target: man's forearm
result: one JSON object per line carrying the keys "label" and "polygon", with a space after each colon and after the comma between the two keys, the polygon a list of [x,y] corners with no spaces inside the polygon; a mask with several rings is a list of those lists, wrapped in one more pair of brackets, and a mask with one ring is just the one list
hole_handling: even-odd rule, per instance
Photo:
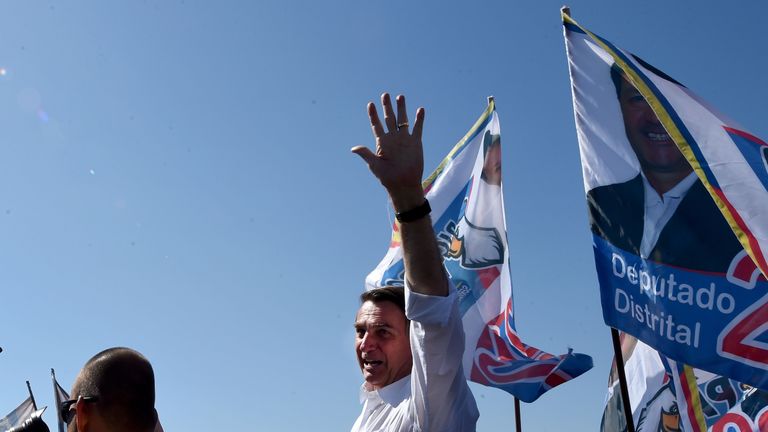
{"label": "man's forearm", "polygon": [[[405,270],[405,277],[411,290],[420,294],[442,296],[448,296],[448,283],[430,217],[428,215],[414,221],[400,223],[401,240]],[[425,197],[420,186],[418,189],[390,191],[390,197],[396,212],[401,212],[413,209],[423,204]]]}

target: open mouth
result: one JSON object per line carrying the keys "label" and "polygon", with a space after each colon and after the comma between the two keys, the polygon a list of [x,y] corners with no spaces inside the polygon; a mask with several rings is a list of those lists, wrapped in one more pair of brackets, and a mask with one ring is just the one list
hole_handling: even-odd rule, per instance
{"label": "open mouth", "polygon": [[373,360],[363,360],[363,364],[364,368],[368,369],[372,369],[383,364],[383,361]]}
{"label": "open mouth", "polygon": [[647,132],[646,135],[649,140],[653,142],[665,143],[666,142],[671,142],[671,138],[668,133],[664,132]]}

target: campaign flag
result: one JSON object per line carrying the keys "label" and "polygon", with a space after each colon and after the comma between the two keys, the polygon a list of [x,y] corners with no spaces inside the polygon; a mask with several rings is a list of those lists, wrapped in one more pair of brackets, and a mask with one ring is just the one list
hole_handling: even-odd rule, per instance
{"label": "campaign flag", "polygon": [[604,318],[607,325],[630,333],[670,358],[757,387],[768,389],[768,272],[764,253],[768,248],[768,145],[714,110],[684,86],[636,56],[599,37],[563,13],[563,19],[577,130]]}
{"label": "campaign flag", "polygon": [[677,400],[680,423],[680,429],[689,432],[761,432],[768,431],[768,392],[721,376],[713,375],[672,360],[664,359],[673,379]]}
{"label": "campaign flag", "polygon": [[26,399],[16,408],[3,418],[0,421],[0,431],[5,432],[14,427],[21,425],[26,420],[32,417],[35,411],[31,396]]}
{"label": "campaign flag", "polygon": [[[622,332],[621,345],[629,388],[630,406],[637,432],[677,431],[694,432],[768,432],[768,392],[738,382],[734,380],[672,361],[630,335]],[[609,382],[609,390],[600,430],[602,432],[627,432],[622,399],[618,387],[615,364]]]}
{"label": "campaign flag", "polygon": [[[620,336],[622,354],[627,381],[630,406],[637,432],[666,430],[673,431],[679,430],[674,428],[662,429],[659,425],[664,424],[669,425],[673,424],[675,399],[671,381],[657,352],[647,345],[628,334],[622,332]],[[627,427],[624,409],[624,404],[619,387],[617,367],[614,361],[609,377],[607,397],[600,429],[601,432],[627,432]]]}
{"label": "campaign flag", "polygon": [[68,394],[59,384],[56,379],[54,370],[52,367],[51,371],[55,400],[59,432],[66,432],[66,426],[63,422],[61,414],[61,404],[65,401],[69,400],[70,398]]}
{"label": "campaign flag", "polygon": [[[465,335],[464,372],[472,381],[505,390],[524,402],[532,402],[548,390],[578,376],[592,367],[591,356],[571,353],[554,356],[522,342],[515,329],[509,259],[501,180],[500,127],[494,101],[490,97],[488,107],[470,130],[449,153],[422,185],[433,210],[433,225],[446,269],[457,290]],[[403,286],[404,271],[398,226],[395,222],[389,250],[376,269],[366,277],[368,289],[388,285]]]}

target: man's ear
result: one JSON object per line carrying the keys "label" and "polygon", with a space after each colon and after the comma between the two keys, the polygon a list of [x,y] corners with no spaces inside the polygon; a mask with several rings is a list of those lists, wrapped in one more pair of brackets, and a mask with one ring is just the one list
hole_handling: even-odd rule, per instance
{"label": "man's ear", "polygon": [[76,414],[75,419],[76,423],[75,432],[85,432],[89,431],[90,424],[89,423],[89,419],[90,409],[89,404],[81,400],[79,400],[76,405]]}

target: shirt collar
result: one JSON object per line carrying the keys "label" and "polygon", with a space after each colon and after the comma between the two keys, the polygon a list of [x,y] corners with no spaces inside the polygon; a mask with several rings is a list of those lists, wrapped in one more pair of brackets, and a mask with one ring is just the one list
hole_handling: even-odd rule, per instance
{"label": "shirt collar", "polygon": [[646,204],[658,202],[662,200],[662,198],[666,201],[667,198],[683,198],[689,189],[690,189],[697,179],[695,172],[692,172],[672,188],[661,196],[656,191],[649,182],[644,173],[641,172],[641,176],[643,181],[645,193],[645,200]]}
{"label": "shirt collar", "polygon": [[361,386],[360,395],[360,402],[361,404],[368,400],[374,400],[378,399],[392,406],[397,406],[410,395],[410,388],[411,376],[409,375],[397,381],[377,390],[368,390],[365,383]]}

